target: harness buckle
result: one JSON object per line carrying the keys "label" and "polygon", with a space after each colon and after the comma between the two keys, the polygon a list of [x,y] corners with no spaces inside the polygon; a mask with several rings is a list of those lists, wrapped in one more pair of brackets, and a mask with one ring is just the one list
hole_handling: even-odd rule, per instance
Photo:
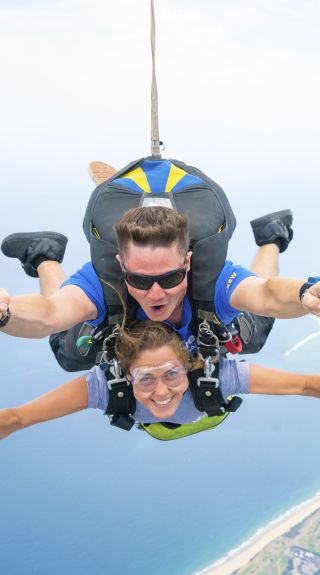
{"label": "harness buckle", "polygon": [[197,380],[197,386],[200,388],[202,384],[207,383],[214,384],[215,389],[218,389],[219,387],[219,382],[218,378],[214,378],[202,376],[200,376]]}
{"label": "harness buckle", "polygon": [[215,370],[215,368],[214,359],[210,356],[208,356],[205,360],[204,370],[205,376],[208,379],[210,379],[212,375],[212,374]]}
{"label": "harness buckle", "polygon": [[[226,409],[223,405],[219,405],[215,392],[220,386],[218,378],[208,377],[204,376],[200,376],[197,380],[197,385],[199,389],[204,402],[205,410],[208,415],[222,415],[226,413]],[[211,400],[213,400],[213,405],[211,405]]]}
{"label": "harness buckle", "polygon": [[[215,368],[215,366],[213,362],[211,357],[207,357],[205,360],[204,371],[204,376],[199,376],[197,379],[197,385],[200,389],[202,387],[206,387],[208,388],[205,392],[206,397],[210,397],[211,393],[209,388],[213,386],[212,385],[213,383],[215,389],[219,388],[219,379],[217,378],[212,377],[212,373],[214,372]],[[205,386],[201,384],[211,384]]]}
{"label": "harness buckle", "polygon": [[[130,385],[130,384],[125,377],[121,378],[117,378],[110,380],[108,380],[108,389],[113,391],[117,384],[121,384],[125,383],[128,388]],[[118,397],[122,397],[121,395]],[[122,391],[118,392],[121,393],[121,392]]]}
{"label": "harness buckle", "polygon": [[[119,325],[114,325],[111,331],[109,330],[108,334],[103,340],[102,346],[102,350],[97,357],[96,364],[106,364],[110,366],[115,366],[116,363],[118,367],[115,367],[115,372],[120,374],[121,372],[120,366],[119,366],[115,356],[115,346],[117,338],[119,334]],[[99,333],[103,334],[103,330]],[[118,378],[121,376],[119,374]]]}
{"label": "harness buckle", "polygon": [[219,349],[219,342],[218,338],[214,333],[210,326],[209,322],[205,319],[199,326],[198,331],[197,344],[199,352],[200,357],[205,361],[210,358],[213,363],[218,363],[220,354]]}
{"label": "harness buckle", "polygon": [[[107,385],[108,385],[108,389],[111,391],[115,390],[116,387],[120,387],[119,383],[120,384],[121,384],[125,383],[128,388],[131,385],[129,381],[123,376],[120,364],[116,358],[115,358],[108,364],[110,365],[109,369],[113,368],[114,370],[114,379],[108,380]],[[122,397],[119,393],[123,392],[119,391],[118,394],[120,398]]]}

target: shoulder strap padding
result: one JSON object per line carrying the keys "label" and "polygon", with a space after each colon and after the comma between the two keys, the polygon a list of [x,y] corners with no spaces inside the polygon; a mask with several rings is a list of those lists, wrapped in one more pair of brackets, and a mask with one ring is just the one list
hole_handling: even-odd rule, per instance
{"label": "shoulder strap padding", "polygon": [[194,301],[213,301],[215,282],[224,264],[227,256],[228,244],[236,225],[236,219],[226,195],[220,186],[199,170],[176,160],[172,160],[177,166],[200,178],[205,182],[205,186],[199,186],[192,190],[188,190],[187,194],[182,190],[174,193],[175,202],[178,212],[189,214],[190,240],[190,246],[192,250],[192,290]]}
{"label": "shoulder strap padding", "polygon": [[[130,164],[121,170],[106,182],[98,186],[91,195],[85,215],[83,225],[84,232],[90,244],[91,257],[94,268],[99,278],[102,283],[105,299],[109,307],[119,305],[119,300],[117,291],[121,293],[125,302],[126,296],[121,270],[119,264],[116,260],[116,256],[118,252],[113,226],[119,221],[125,212],[131,208],[138,207],[140,199],[140,194],[130,190],[120,189],[112,190],[112,184],[113,180],[129,170],[134,168],[144,160],[142,159]],[[98,237],[100,230],[103,230],[103,237]],[[93,230],[97,230],[96,235]]]}

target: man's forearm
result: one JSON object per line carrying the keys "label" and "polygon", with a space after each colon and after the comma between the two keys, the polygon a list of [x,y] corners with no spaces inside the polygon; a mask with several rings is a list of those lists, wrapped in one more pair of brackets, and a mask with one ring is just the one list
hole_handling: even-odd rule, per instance
{"label": "man's forearm", "polygon": [[95,319],[97,315],[97,309],[90,299],[84,292],[84,291],[76,286],[66,286],[61,289],[50,297],[34,294],[22,295],[11,297],[7,295],[6,304],[10,309],[11,315],[9,320],[1,330],[7,334],[20,337],[41,338],[51,334],[66,330],[84,321]]}
{"label": "man's forearm", "polygon": [[300,288],[304,284],[303,280],[278,277],[273,277],[266,279],[255,277],[249,277],[242,281],[234,290],[230,298],[230,302],[232,306],[241,311],[251,312],[260,315],[286,319],[304,316],[310,311],[314,313],[314,311],[306,308],[302,304],[299,297]]}
{"label": "man's forearm", "polygon": [[265,298],[267,311],[266,315],[273,317],[288,319],[289,318],[301,317],[307,314],[308,310],[304,308],[300,300],[299,295],[300,289],[304,282],[300,279],[291,279],[279,277],[271,277],[266,280],[265,285],[266,293]]}
{"label": "man's forearm", "polygon": [[29,294],[11,297],[10,306],[11,317],[8,323],[0,331],[17,337],[40,338],[45,337],[54,331],[52,319],[54,315],[51,304],[49,299],[43,296],[35,294]]}

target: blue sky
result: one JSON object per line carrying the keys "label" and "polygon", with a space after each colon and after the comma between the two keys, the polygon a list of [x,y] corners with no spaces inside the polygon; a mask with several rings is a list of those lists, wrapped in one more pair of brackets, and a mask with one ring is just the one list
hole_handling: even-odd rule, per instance
{"label": "blue sky", "polygon": [[[313,258],[310,248],[317,240],[317,213],[319,172],[318,145],[320,131],[318,105],[320,99],[318,22],[320,11],[318,2],[295,0],[258,0],[218,1],[161,0],[155,2],[157,19],[157,64],[159,99],[160,135],[165,143],[164,157],[175,157],[202,168],[226,190],[238,217],[238,240],[231,246],[236,259],[247,266],[254,249],[248,225],[249,219],[270,211],[292,206],[295,216],[295,254],[283,257],[283,270],[294,275],[307,275]],[[102,159],[120,167],[135,158],[149,154],[151,62],[149,40],[149,1],[53,0],[46,2],[0,2],[0,48],[3,55],[0,65],[2,84],[0,115],[2,137],[0,151],[3,213],[11,215],[2,220],[2,235],[22,229],[57,228],[71,237],[65,266],[69,272],[89,254],[81,230],[81,219],[92,185],[86,173],[87,164],[94,159]],[[5,276],[11,276],[14,264],[1,258]],[[242,249],[250,241],[250,251]]]}

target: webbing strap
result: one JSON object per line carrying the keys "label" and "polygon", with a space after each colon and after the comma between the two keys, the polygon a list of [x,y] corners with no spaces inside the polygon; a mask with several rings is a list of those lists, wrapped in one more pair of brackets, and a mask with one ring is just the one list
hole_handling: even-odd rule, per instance
{"label": "webbing strap", "polygon": [[[132,385],[127,382],[126,378],[122,377],[119,371],[117,371],[117,363],[112,366],[106,364],[100,364],[105,374],[106,385],[108,390],[109,398],[108,404],[105,413],[109,418],[110,424],[128,431],[132,428],[135,422],[132,416],[136,409],[136,401],[133,392]],[[111,366],[115,371],[115,379],[110,379],[114,376],[111,371]]]}
{"label": "webbing strap", "polygon": [[230,400],[225,401],[220,388],[219,379],[219,364],[217,364],[215,368],[214,375],[217,377],[203,377],[203,370],[201,369],[192,370],[188,372],[188,377],[193,398],[195,405],[199,411],[204,412],[210,417],[216,416],[220,416],[228,412],[234,412],[239,408],[243,400],[237,396],[232,397]]}
{"label": "webbing strap", "polygon": [[155,19],[154,4],[154,0],[151,0],[151,40],[152,62],[152,73],[151,96],[151,153],[153,157],[161,158],[160,147],[159,133],[158,110],[158,97],[156,76],[155,63]]}

